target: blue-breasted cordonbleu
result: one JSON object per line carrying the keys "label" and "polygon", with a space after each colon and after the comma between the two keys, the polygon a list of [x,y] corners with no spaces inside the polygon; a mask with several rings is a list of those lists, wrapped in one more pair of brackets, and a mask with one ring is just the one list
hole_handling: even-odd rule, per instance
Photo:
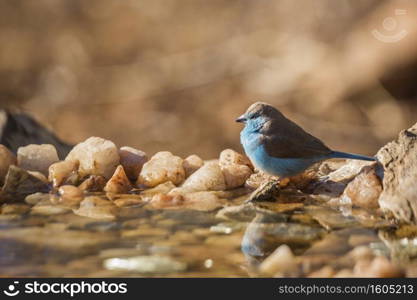
{"label": "blue-breasted cordonbleu", "polygon": [[242,145],[246,154],[257,168],[269,174],[282,177],[288,177],[296,175],[302,172],[314,164],[321,161],[334,158],[356,159],[361,160],[374,161],[376,158],[365,156],[335,151],[326,146],[322,141],[308,133],[299,126],[284,116],[280,111],[268,104],[261,102],[256,102],[249,107],[245,113],[236,120],[238,122],[243,122],[245,126],[240,135]]}

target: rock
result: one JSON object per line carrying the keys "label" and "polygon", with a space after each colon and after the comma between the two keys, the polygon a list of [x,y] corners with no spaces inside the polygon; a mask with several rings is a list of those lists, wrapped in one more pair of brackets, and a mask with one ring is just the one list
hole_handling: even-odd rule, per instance
{"label": "rock", "polygon": [[78,173],[77,171],[79,167],[79,161],[61,161],[53,164],[49,167],[49,174],[48,178],[55,188],[65,183],[68,184],[75,184],[78,180]]}
{"label": "rock", "polygon": [[253,220],[255,218],[256,214],[256,210],[254,206],[250,204],[241,204],[243,205],[225,207],[218,211],[216,215],[216,218],[223,220],[231,220],[243,222],[249,222]]}
{"label": "rock", "polygon": [[365,166],[362,170],[347,186],[342,196],[342,203],[347,203],[348,202],[355,206],[371,209],[375,209],[379,207],[378,199],[382,191],[382,187],[381,182],[377,175],[374,166]]}
{"label": "rock", "polygon": [[219,165],[223,167],[224,166],[233,165],[237,164],[238,165],[245,165],[249,167],[249,168],[253,170],[253,166],[249,159],[245,156],[231,149],[225,149],[227,150],[223,150],[220,154],[219,161]]}
{"label": "rock", "polygon": [[152,256],[139,256],[124,258],[112,258],[104,260],[104,268],[111,270],[116,270],[127,271],[146,274],[166,274],[186,271],[187,267],[186,263],[180,262],[173,259],[165,256],[154,255]]}
{"label": "rock", "polygon": [[336,272],[335,271],[332,267],[328,266],[325,266],[320,269],[309,274],[308,277],[311,278],[330,278],[334,276]]}
{"label": "rock", "polygon": [[7,174],[5,178],[5,181],[1,191],[0,200],[9,200],[15,202],[24,200],[26,196],[38,192],[48,192],[49,188],[48,184],[32,175],[28,172],[18,167],[11,165]]}
{"label": "rock", "polygon": [[25,197],[25,203],[32,205],[35,205],[40,202],[43,201],[49,200],[50,196],[50,194],[48,193],[33,193],[35,194],[31,194]]}
{"label": "rock", "polygon": [[70,185],[64,185],[59,188],[57,197],[51,197],[51,203],[73,208],[78,206],[83,199],[84,198],[84,194],[82,190],[74,186]]}
{"label": "rock", "polygon": [[137,183],[140,185],[144,185],[150,187],[154,187],[160,184],[165,182],[170,181],[174,184],[177,185],[183,182],[185,178],[185,172],[183,166],[183,161],[179,156],[175,156],[171,153],[166,151],[162,151],[155,154],[149,161],[145,163],[139,176]]}
{"label": "rock", "polygon": [[286,244],[280,246],[261,263],[259,267],[259,272],[264,275],[272,276],[279,272],[283,274],[294,270],[297,264],[296,263],[295,258],[291,250]]}
{"label": "rock", "polygon": [[32,144],[27,146],[19,148],[17,152],[17,165],[22,168],[28,171],[37,171],[47,176],[49,166],[58,161],[59,161],[58,155],[56,150],[54,146],[49,144],[38,145]]}
{"label": "rock", "polygon": [[368,166],[374,164],[374,162],[357,160],[350,160],[345,164],[341,167],[335,171],[328,174],[328,181],[340,182],[342,181],[346,182],[351,180],[361,171],[363,167]]}
{"label": "rock", "polygon": [[102,176],[95,175],[91,175],[83,182],[79,185],[79,189],[86,192],[102,192],[106,184],[106,179]]}
{"label": "rock", "polygon": [[272,176],[265,173],[261,171],[258,171],[254,173],[246,180],[245,186],[252,189],[256,189],[258,188],[267,182],[278,181],[278,177]]}
{"label": "rock", "polygon": [[68,155],[65,160],[68,161],[79,161],[79,167],[78,172],[81,178],[90,175],[97,175],[102,176],[108,179],[112,176],[116,168],[119,164],[120,157],[119,156],[119,151],[113,142],[97,137],[91,137],[75,146]]}
{"label": "rock", "polygon": [[135,206],[140,205],[144,203],[143,199],[139,198],[122,198],[118,199],[115,199],[113,202],[116,206],[121,207]]}
{"label": "rock", "polygon": [[231,189],[239,187],[244,185],[247,179],[251,176],[252,172],[252,170],[246,165],[233,164],[221,167],[224,177],[227,189]]}
{"label": "rock", "polygon": [[1,213],[3,214],[7,214],[20,215],[25,214],[30,210],[30,206],[29,206],[25,204],[3,204],[1,207]]}
{"label": "rock", "polygon": [[119,153],[120,159],[120,163],[123,167],[129,179],[133,181],[136,181],[141,171],[143,166],[148,160],[146,153],[142,151],[128,146],[120,147]]}
{"label": "rock", "polygon": [[28,171],[29,174],[36,178],[45,183],[49,183],[49,182],[45,175],[37,171]]}
{"label": "rock", "polygon": [[184,159],[183,163],[183,167],[185,171],[185,177],[187,178],[197,170],[201,167],[203,166],[204,162],[199,156],[195,155],[191,155]]}
{"label": "rock", "polygon": [[78,215],[98,219],[107,219],[112,220],[116,218],[117,208],[112,202],[96,196],[88,196],[80,203],[80,207],[78,209],[74,209],[73,212]]}
{"label": "rock", "polygon": [[12,165],[16,165],[17,161],[15,155],[10,151],[3,145],[0,144],[0,184],[3,184],[6,175],[11,164]]}
{"label": "rock", "polygon": [[393,264],[386,258],[382,256],[377,256],[371,261],[367,259],[363,259],[358,261],[355,265],[353,271],[354,275],[358,277],[380,278],[384,278],[403,277],[405,272],[400,268]]}
{"label": "rock", "polygon": [[176,187],[171,181],[167,181],[167,182],[162,183],[153,188],[144,190],[140,195],[146,200],[148,200],[152,199],[153,196],[157,194],[167,194],[172,190],[176,188]]}
{"label": "rock", "polygon": [[223,200],[219,199],[214,193],[210,192],[193,192],[182,195],[170,195],[158,194],[153,197],[150,203],[151,206],[156,209],[191,209],[201,211],[211,211],[223,206],[225,204]]}
{"label": "rock", "polygon": [[36,204],[36,205],[32,207],[31,212],[32,215],[38,215],[47,216],[60,215],[65,214],[71,212],[71,208],[60,205],[54,204],[50,201],[50,198],[46,199],[44,199]]}
{"label": "rock", "polygon": [[389,143],[380,149],[377,154],[378,161],[380,162],[384,170],[382,185],[383,185],[383,190],[379,198],[379,204],[382,209],[387,212],[391,212],[396,218],[404,222],[417,224],[417,191],[416,187],[417,177],[417,123],[408,129],[401,131],[397,139]]}
{"label": "rock", "polygon": [[128,193],[132,188],[131,184],[126,174],[122,165],[119,165],[116,169],[115,173],[113,175],[107,183],[104,188],[104,191],[109,193],[120,194]]}
{"label": "rock", "polygon": [[217,162],[206,162],[203,166],[194,173],[183,183],[182,188],[187,189],[193,191],[220,191],[226,189],[226,184],[224,176],[222,170]]}

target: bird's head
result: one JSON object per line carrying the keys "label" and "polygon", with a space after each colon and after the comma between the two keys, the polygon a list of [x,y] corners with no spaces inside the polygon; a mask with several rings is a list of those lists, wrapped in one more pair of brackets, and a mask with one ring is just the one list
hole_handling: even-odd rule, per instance
{"label": "bird's head", "polygon": [[269,120],[282,117],[282,115],[277,109],[270,105],[266,103],[262,102],[256,102],[249,107],[245,113],[235,120],[238,122],[244,123],[249,125],[252,124],[256,124],[261,126]]}

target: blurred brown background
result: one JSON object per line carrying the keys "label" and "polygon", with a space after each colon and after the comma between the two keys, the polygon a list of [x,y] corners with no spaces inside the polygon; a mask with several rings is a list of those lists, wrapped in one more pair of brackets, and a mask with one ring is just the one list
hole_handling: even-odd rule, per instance
{"label": "blurred brown background", "polygon": [[372,154],[381,146],[417,120],[415,104],[417,69],[417,1],[345,0],[294,1],[210,0],[20,0],[0,0],[0,107],[27,112],[56,132],[64,140],[75,143],[93,135],[108,138],[120,145],[130,145],[151,153],[161,150],[168,150],[184,156],[195,152],[205,158],[216,157],[221,150],[227,147],[239,149],[239,132],[242,126],[233,122],[252,102],[260,100],[273,104],[294,120],[338,150]]}

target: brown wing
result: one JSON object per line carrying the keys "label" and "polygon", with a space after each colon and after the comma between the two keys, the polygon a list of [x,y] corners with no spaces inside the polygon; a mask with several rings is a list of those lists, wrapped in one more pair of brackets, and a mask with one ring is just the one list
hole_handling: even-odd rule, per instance
{"label": "brown wing", "polygon": [[322,141],[306,132],[301,127],[284,117],[284,119],[276,119],[268,121],[263,127],[261,131],[262,135],[261,139],[261,143],[263,143],[268,154],[274,157],[283,158],[310,158],[329,154],[331,151]]}

